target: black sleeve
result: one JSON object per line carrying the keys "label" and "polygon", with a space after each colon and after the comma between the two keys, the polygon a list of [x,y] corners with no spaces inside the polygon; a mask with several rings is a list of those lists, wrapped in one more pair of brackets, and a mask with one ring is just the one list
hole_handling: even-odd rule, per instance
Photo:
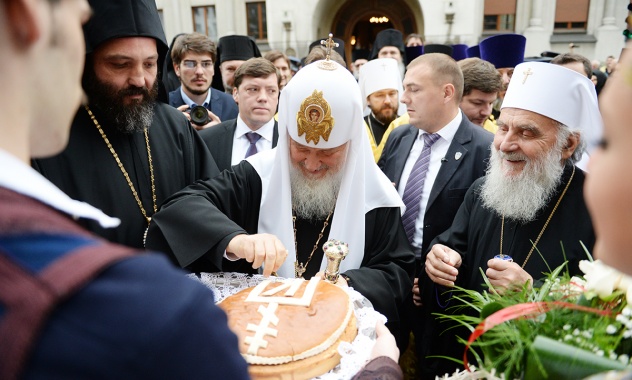
{"label": "black sleeve", "polygon": [[[148,230],[146,242],[147,248],[168,253],[181,267],[196,271],[214,272],[227,269],[223,267],[229,260],[222,260],[228,242],[237,234],[256,233],[262,188],[260,178],[255,170],[246,160],[231,169],[210,180],[200,180],[185,188],[166,200],[159,212],[154,215]],[[233,272],[237,268],[230,268]]]}
{"label": "black sleeve", "polygon": [[366,215],[365,248],[365,254],[360,268],[347,271],[343,273],[351,280],[350,285],[368,299],[373,305],[375,309],[386,316],[388,321],[386,325],[399,342],[402,326],[404,301],[411,295],[414,270],[414,255],[406,236],[401,222],[400,209],[395,207],[373,209]]}
{"label": "black sleeve", "polygon": [[397,362],[385,356],[381,356],[369,361],[351,380],[399,380],[403,379],[403,373]]}

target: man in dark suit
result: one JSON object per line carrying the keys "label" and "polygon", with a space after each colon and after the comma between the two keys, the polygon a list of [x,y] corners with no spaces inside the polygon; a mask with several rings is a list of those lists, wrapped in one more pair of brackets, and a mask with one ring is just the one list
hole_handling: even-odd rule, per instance
{"label": "man in dark suit", "polygon": [[211,128],[200,131],[200,135],[207,145],[221,171],[235,165],[245,158],[255,153],[275,147],[278,139],[278,127],[274,117],[278,103],[279,89],[281,78],[277,69],[272,63],[264,58],[252,58],[244,63],[236,70],[233,93],[233,97],[239,108],[239,113],[236,119],[225,121]]}
{"label": "man in dark suit", "polygon": [[[229,95],[211,87],[212,80],[214,75],[214,64],[216,57],[216,48],[214,43],[205,35],[198,33],[184,34],[176,41],[171,49],[171,56],[175,73],[180,80],[181,86],[175,90],[169,93],[169,104],[183,111],[194,127],[199,130],[218,124],[223,120],[233,119],[237,116],[238,108],[233,98]],[[208,111],[208,120],[200,126],[191,118],[189,112],[197,105],[205,107]]]}
{"label": "man in dark suit", "polygon": [[436,347],[440,344],[439,330],[441,326],[437,326],[431,313],[436,311],[420,304],[420,292],[418,280],[430,241],[450,226],[467,190],[476,179],[484,175],[493,135],[470,122],[459,109],[464,83],[462,72],[454,60],[445,54],[433,53],[420,56],[409,64],[404,81],[404,91],[400,100],[407,106],[411,124],[397,128],[390,134],[378,165],[395,185],[408,208],[401,218],[410,242],[416,254],[416,272],[413,290],[414,305],[410,303],[411,321],[416,338],[416,347],[421,378],[434,378],[434,359],[426,360],[426,356],[437,354]]}

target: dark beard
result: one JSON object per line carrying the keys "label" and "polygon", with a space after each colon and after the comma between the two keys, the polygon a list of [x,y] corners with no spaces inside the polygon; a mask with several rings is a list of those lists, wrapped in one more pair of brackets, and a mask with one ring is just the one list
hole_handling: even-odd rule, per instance
{"label": "dark beard", "polygon": [[384,125],[388,127],[392,121],[394,121],[397,117],[397,109],[394,109],[390,108],[394,111],[390,117],[381,112],[382,110],[379,112],[374,114],[375,119]]}
{"label": "dark beard", "polygon": [[[95,106],[101,110],[105,116],[120,132],[129,134],[137,132],[141,132],[150,127],[153,119],[154,110],[153,110],[158,94],[158,80],[155,81],[152,88],[130,86],[124,89],[119,90],[110,84],[99,80],[94,73],[90,74],[86,73],[88,77],[84,81],[84,87],[88,95],[90,104]],[[143,95],[143,99],[129,104],[124,104],[124,98],[129,95]]]}
{"label": "dark beard", "polygon": [[185,87],[189,92],[195,95],[202,95],[207,94],[207,90],[208,92],[210,88],[210,86],[205,90],[200,90],[194,89],[186,85],[181,81],[181,85]]}

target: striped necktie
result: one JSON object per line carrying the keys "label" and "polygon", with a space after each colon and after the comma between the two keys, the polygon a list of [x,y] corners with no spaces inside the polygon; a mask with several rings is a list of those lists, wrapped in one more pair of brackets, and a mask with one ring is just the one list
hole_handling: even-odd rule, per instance
{"label": "striped necktie", "polygon": [[420,207],[420,200],[424,185],[426,175],[429,167],[431,150],[431,146],[440,138],[440,134],[433,134],[423,133],[424,145],[422,151],[414,165],[407,181],[403,196],[403,201],[406,207],[406,210],[402,217],[402,221],[408,240],[412,243],[414,235],[416,222]]}

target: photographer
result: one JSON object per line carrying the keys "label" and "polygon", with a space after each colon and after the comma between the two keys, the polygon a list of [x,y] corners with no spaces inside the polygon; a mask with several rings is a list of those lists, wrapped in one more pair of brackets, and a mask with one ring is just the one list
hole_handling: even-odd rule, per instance
{"label": "photographer", "polygon": [[225,121],[214,127],[200,132],[199,134],[206,143],[218,166],[221,171],[239,163],[243,159],[255,153],[276,147],[278,137],[278,125],[274,118],[278,103],[281,76],[275,66],[265,58],[251,58],[241,65],[235,72],[233,98],[238,105],[239,113],[235,119]]}
{"label": "photographer", "polygon": [[214,74],[214,64],[216,57],[216,45],[206,36],[199,33],[190,33],[178,38],[171,51],[171,56],[176,74],[180,80],[181,86],[177,89],[169,93],[169,104],[184,113],[196,130],[200,130],[218,124],[223,120],[233,119],[237,116],[238,108],[231,96],[220,91],[212,89],[211,85]]}

